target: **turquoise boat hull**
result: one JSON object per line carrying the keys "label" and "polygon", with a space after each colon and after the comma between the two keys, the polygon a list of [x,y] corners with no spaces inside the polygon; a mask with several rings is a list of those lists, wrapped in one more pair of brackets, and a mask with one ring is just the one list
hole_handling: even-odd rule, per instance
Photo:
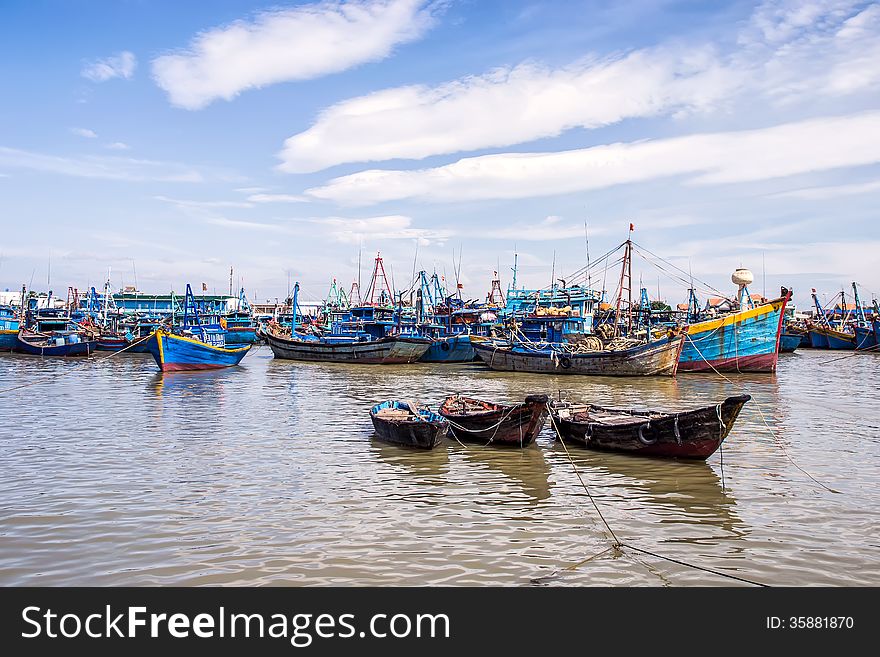
{"label": "turquoise boat hull", "polygon": [[238,365],[252,346],[250,345],[239,347],[218,347],[206,344],[195,339],[175,335],[160,330],[147,341],[147,348],[154,358],[162,371],[192,371],[218,369]]}
{"label": "turquoise boat hull", "polygon": [[785,308],[791,294],[753,308],[740,311],[711,320],[697,323],[688,327],[686,341],[681,353],[679,371],[690,372],[750,372],[773,373],[776,369]]}
{"label": "turquoise boat hull", "polygon": [[455,335],[435,340],[429,348],[421,358],[420,362],[449,363],[472,362],[476,357],[476,353],[472,345],[469,335]]}
{"label": "turquoise boat hull", "polygon": [[234,327],[227,329],[226,342],[227,345],[239,345],[252,344],[257,342],[256,327]]}

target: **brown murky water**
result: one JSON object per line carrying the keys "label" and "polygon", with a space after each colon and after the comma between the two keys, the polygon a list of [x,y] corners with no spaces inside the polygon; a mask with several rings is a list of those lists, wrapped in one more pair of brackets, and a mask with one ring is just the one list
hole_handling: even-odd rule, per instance
{"label": "brown murky water", "polygon": [[[525,585],[607,548],[608,538],[562,447],[554,442],[549,423],[536,444],[524,451],[448,443],[431,452],[414,451],[373,441],[368,406],[385,398],[417,398],[435,405],[449,392],[464,392],[493,399],[522,399],[527,393],[567,391],[570,396],[610,405],[671,408],[704,405],[745,389],[756,398],[745,407],[723,450],[704,464],[654,460],[568,448],[586,483],[619,539],[658,553],[771,585],[880,585],[880,355],[861,355],[840,360],[841,353],[805,352],[782,356],[776,376],[737,375],[734,386],[715,375],[681,375],[676,379],[608,379],[493,373],[474,365],[354,366],[277,362],[265,346],[248,355],[240,368],[210,373],[158,374],[150,356],[121,355],[102,362],[64,362],[5,355],[0,358],[0,389],[39,380],[40,384],[0,395],[0,585]],[[728,585],[736,582],[643,555],[604,556],[545,581],[552,585]],[[839,492],[823,490],[791,463],[786,454],[816,479]],[[777,431],[777,439],[767,431],[758,408]]]}

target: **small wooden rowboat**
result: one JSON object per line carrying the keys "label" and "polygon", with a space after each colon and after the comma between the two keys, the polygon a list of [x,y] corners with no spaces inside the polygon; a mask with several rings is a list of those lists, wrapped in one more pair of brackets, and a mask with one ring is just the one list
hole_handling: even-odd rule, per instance
{"label": "small wooden rowboat", "polygon": [[447,431],[446,421],[441,416],[411,402],[385,401],[372,407],[370,414],[377,438],[392,443],[425,449],[431,449],[439,445]]}
{"label": "small wooden rowboat", "polygon": [[545,395],[530,395],[521,403],[510,405],[499,404],[457,395],[453,395],[447,398],[440,407],[439,414],[447,419],[450,433],[460,441],[466,441],[525,447],[533,442],[543,427],[548,415],[548,404],[549,398]]}
{"label": "small wooden rowboat", "polygon": [[566,403],[555,403],[551,408],[553,422],[558,435],[565,441],[575,442],[591,449],[622,452],[636,455],[705,460],[718,449],[730,431],[744,404],[752,398],[749,394],[726,398],[723,402],[684,412],[663,412],[613,409],[592,405],[574,405]]}

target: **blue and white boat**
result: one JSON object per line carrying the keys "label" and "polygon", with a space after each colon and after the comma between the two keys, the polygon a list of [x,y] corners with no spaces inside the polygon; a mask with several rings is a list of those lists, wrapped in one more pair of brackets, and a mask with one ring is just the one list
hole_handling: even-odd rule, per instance
{"label": "blue and white boat", "polygon": [[0,351],[12,351],[15,347],[20,327],[20,320],[17,313],[13,307],[4,305],[0,307]]}
{"label": "blue and white boat", "polygon": [[219,324],[202,324],[189,283],[186,289],[183,324],[172,331],[166,328],[158,328],[146,343],[147,347],[162,371],[188,371],[218,369],[238,365],[253,345],[251,344],[239,347],[228,347],[225,342],[226,332]]}

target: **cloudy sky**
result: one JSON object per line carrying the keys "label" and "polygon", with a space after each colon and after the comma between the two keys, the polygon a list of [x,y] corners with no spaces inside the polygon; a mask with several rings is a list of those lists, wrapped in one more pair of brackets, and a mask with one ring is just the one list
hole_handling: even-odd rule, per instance
{"label": "cloudy sky", "polygon": [[[218,293],[228,287],[229,266],[252,298],[283,297],[289,280],[300,280],[308,299],[323,296],[334,275],[345,287],[358,277],[358,253],[362,251],[364,278],[376,251],[381,251],[399,288],[418,266],[454,278],[453,253],[462,253],[461,277],[469,297],[483,297],[495,268],[507,284],[514,253],[519,253],[519,282],[538,287],[549,284],[554,257],[557,277],[584,266],[586,221],[593,258],[625,240],[632,221],[637,243],[726,292],[731,271],[742,264],[756,272],[752,291],[774,294],[782,283],[795,288],[798,305],[806,305],[811,286],[828,297],[857,280],[868,298],[880,288],[880,3],[825,0],[710,3],[668,0],[519,2],[512,0],[365,0],[305,2],[118,0],[111,1],[5,0],[0,10],[0,288],[46,287],[50,264],[52,289],[100,284],[110,267],[113,283],[157,292],[203,282]],[[672,302],[685,300],[684,286],[637,258],[633,274]]]}

